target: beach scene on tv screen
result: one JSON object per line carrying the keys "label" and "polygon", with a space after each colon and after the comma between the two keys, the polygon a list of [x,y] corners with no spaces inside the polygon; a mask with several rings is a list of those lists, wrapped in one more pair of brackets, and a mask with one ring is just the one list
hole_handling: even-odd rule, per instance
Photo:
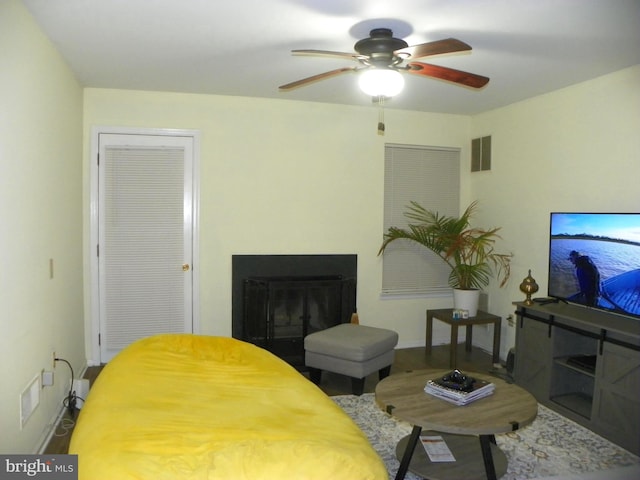
{"label": "beach scene on tv screen", "polygon": [[550,296],[561,298],[570,302],[630,315],[640,316],[640,214],[597,214],[575,213],[551,213],[551,226],[549,278],[548,292]]}

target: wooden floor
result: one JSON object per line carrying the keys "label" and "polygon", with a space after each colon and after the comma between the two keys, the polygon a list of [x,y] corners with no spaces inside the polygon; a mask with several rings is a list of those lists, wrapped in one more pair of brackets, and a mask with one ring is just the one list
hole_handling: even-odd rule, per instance
{"label": "wooden floor", "polygon": [[[427,368],[436,368],[449,369],[449,345],[433,346],[431,355],[426,357],[424,347],[401,349],[396,350],[395,360],[390,374]],[[458,345],[458,361],[457,368],[464,371],[488,372],[505,378],[506,374],[505,369],[493,367],[491,354],[474,347],[471,352],[465,352],[464,345]],[[47,446],[44,453],[49,454],[66,454],[73,429],[73,421],[67,411]],[[351,382],[349,378],[328,372],[323,372],[320,387],[328,396],[351,394]],[[375,374],[371,374],[365,381],[365,393],[374,391],[379,377]],[[91,385],[103,367],[89,367],[83,377],[89,379]]]}

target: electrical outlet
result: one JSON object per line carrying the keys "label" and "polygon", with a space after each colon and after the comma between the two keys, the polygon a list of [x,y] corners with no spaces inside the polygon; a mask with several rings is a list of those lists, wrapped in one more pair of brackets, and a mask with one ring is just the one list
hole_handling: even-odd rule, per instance
{"label": "electrical outlet", "polygon": [[506,319],[508,326],[513,327],[515,324],[514,318],[512,314],[509,314],[506,318]]}
{"label": "electrical outlet", "polygon": [[46,371],[43,369],[41,373],[41,387],[43,388],[46,386],[53,386],[54,382],[54,373],[51,371]]}

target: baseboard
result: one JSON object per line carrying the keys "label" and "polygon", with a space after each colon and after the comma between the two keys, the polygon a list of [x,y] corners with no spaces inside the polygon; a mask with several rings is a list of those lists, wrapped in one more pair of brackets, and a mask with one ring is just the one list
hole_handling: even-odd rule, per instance
{"label": "baseboard", "polygon": [[[424,341],[416,340],[410,341],[402,341],[397,343],[396,349],[403,349],[412,348],[425,347]],[[492,352],[484,348],[477,345],[473,345],[474,348],[478,348],[489,355],[492,355]],[[434,341],[433,346],[445,345],[449,345],[449,340],[437,343]],[[506,362],[500,357],[500,363],[494,366],[506,367]]]}
{"label": "baseboard", "polygon": [[[60,407],[56,414],[52,418],[45,429],[43,433],[43,439],[40,443],[35,453],[38,454],[44,454],[45,451],[56,431],[65,413],[66,409],[63,398],[60,403]],[[86,364],[79,375],[80,376],[76,375],[76,379],[84,378],[87,368]],[[74,378],[70,380],[73,382]]]}
{"label": "baseboard", "polygon": [[47,425],[47,428],[44,433],[44,438],[41,442],[39,447],[35,453],[40,455],[45,453],[45,451],[56,431],[58,426],[64,415],[66,408],[62,403],[58,412]]}
{"label": "baseboard", "polygon": [[414,340],[410,341],[406,341],[398,342],[396,349],[404,349],[409,348],[424,347],[425,345],[424,341]]}

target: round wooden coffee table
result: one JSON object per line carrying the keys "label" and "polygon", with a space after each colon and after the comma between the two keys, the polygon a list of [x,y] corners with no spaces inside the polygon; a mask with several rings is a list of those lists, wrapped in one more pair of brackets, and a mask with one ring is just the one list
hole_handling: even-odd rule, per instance
{"label": "round wooden coffee table", "polygon": [[[537,416],[537,400],[524,389],[494,377],[474,372],[463,372],[468,376],[489,381],[496,386],[493,394],[464,406],[458,406],[423,392],[426,382],[443,376],[451,370],[421,370],[392,375],[379,382],[375,390],[376,403],[382,410],[413,425],[412,434],[399,442],[396,452],[401,463],[395,479],[402,480],[408,470],[430,479],[483,479],[494,480],[506,472],[507,464],[506,455],[496,446],[494,434],[503,433],[516,430],[530,424]],[[455,457],[455,462],[431,462],[418,440],[423,430],[433,430],[429,434],[442,436]]]}

